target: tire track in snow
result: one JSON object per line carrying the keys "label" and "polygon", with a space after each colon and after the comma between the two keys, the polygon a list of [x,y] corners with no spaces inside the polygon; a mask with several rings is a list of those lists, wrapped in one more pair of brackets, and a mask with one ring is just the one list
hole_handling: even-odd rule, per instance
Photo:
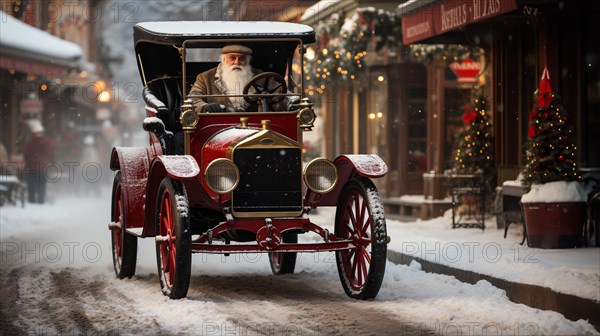
{"label": "tire track in snow", "polygon": [[133,334],[154,335],[158,334],[267,335],[291,334],[310,335],[345,335],[349,334],[372,335],[397,334],[402,325],[401,334],[425,334],[421,329],[413,330],[405,328],[412,323],[386,311],[381,301],[355,301],[345,295],[335,272],[305,271],[292,275],[276,276],[263,272],[232,275],[192,275],[187,300],[168,300],[161,295],[156,273],[149,272],[136,275],[132,280],[117,280],[109,267],[75,267],[39,262],[25,262],[8,258],[3,260],[1,271],[2,297],[0,309],[2,320],[1,334]]}
{"label": "tire track in snow", "polygon": [[62,268],[57,270],[36,264],[29,264],[12,269],[8,275],[3,275],[2,288],[2,302],[1,308],[2,324],[0,335],[25,334],[47,334],[51,335],[68,334],[92,334],[96,335],[125,334],[161,334],[158,322],[134,310],[130,300],[110,286],[105,275],[87,275],[85,269]]}
{"label": "tire track in snow", "polygon": [[[378,307],[380,302],[376,301],[359,301],[348,298],[343,292],[338,279],[327,279],[310,274],[280,276],[264,275],[218,276],[193,276],[187,300],[209,301],[222,303],[223,311],[230,315],[227,323],[221,325],[222,331],[234,330],[242,334],[291,334],[314,335],[346,335],[350,334],[375,335],[398,334],[401,325],[403,334],[428,334],[422,329],[413,328],[410,322],[391,316]],[[338,291],[329,291],[330,287],[338,287]],[[235,309],[238,305],[247,307]],[[331,286],[332,280],[335,280],[335,285]]]}

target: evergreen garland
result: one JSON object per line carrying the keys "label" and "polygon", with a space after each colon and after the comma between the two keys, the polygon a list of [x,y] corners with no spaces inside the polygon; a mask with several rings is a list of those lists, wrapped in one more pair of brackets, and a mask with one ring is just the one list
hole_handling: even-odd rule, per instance
{"label": "evergreen garland", "polygon": [[307,92],[310,96],[315,92],[322,93],[327,85],[332,82],[341,80],[345,81],[358,79],[364,68],[364,58],[367,54],[367,50],[371,52],[376,52],[387,46],[392,53],[396,53],[398,48],[402,48],[401,39],[401,26],[398,18],[394,13],[369,7],[358,9],[352,17],[344,20],[340,15],[334,14],[327,20],[320,22],[316,29],[317,41],[314,52],[314,58],[305,60],[305,68],[306,78],[308,82]]}
{"label": "evergreen garland", "polygon": [[422,45],[418,44],[407,46],[402,45],[402,35],[400,19],[395,13],[371,7],[357,9],[351,18],[345,18],[338,14],[332,14],[328,20],[321,21],[315,29],[317,41],[313,47],[314,54],[305,56],[304,64],[305,78],[307,83],[305,91],[309,95],[322,94],[327,86],[333,82],[359,80],[364,70],[364,59],[368,53],[374,53],[386,48],[389,56],[395,57],[399,53],[408,56],[413,62],[429,63],[437,57],[450,62],[472,56],[476,51],[474,47],[459,45]]}
{"label": "evergreen garland", "polygon": [[409,58],[415,62],[428,64],[432,63],[435,58],[438,58],[445,61],[452,62],[458,61],[462,59],[468,58],[477,53],[477,48],[466,45],[444,45],[440,44],[436,45],[414,44],[410,46]]}

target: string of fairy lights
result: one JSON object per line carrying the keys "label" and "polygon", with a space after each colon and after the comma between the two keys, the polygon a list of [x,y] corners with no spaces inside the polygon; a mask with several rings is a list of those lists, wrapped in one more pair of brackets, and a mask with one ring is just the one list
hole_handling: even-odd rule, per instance
{"label": "string of fairy lights", "polygon": [[487,110],[487,99],[482,92],[474,92],[471,102],[465,106],[465,112],[462,114],[463,126],[457,136],[457,147],[454,154],[453,172],[461,174],[469,174],[482,173],[485,181],[492,181],[494,176],[495,169],[492,144],[492,126],[490,120],[490,116]]}
{"label": "string of fairy lights", "polygon": [[400,18],[395,13],[383,10],[377,10],[371,7],[357,9],[355,13],[349,18],[344,18],[339,14],[333,14],[327,19],[320,22],[315,28],[317,39],[315,45],[309,48],[303,61],[306,85],[305,93],[311,96],[324,93],[330,83],[361,80],[367,64],[375,62],[377,58],[381,57],[382,49],[388,62],[397,62],[401,56],[408,57],[411,61],[425,63],[430,62],[436,57],[445,61],[456,61],[469,57],[473,52],[473,48],[469,46],[457,45],[403,45]]}
{"label": "string of fairy lights", "polygon": [[526,150],[526,165],[524,171],[524,178],[527,183],[546,183],[556,181],[575,181],[580,178],[577,172],[576,153],[577,148],[573,142],[573,134],[568,122],[568,117],[560,99],[556,94],[551,94],[552,99],[549,107],[543,107],[536,104],[530,116],[530,127]]}

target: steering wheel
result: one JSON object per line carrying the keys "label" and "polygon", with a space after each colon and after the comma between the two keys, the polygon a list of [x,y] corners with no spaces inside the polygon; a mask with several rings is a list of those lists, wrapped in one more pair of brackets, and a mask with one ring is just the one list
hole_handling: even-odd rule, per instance
{"label": "steering wheel", "polygon": [[[260,99],[264,112],[270,111],[269,105],[281,102],[285,97],[284,95],[278,96],[267,96],[261,97],[251,96],[247,96],[251,87],[255,89],[257,95],[264,94],[285,94],[287,91],[287,86],[284,78],[280,74],[273,72],[262,72],[248,81],[243,90],[244,99],[249,103],[255,104]],[[275,84],[273,85],[269,85],[271,81]]]}

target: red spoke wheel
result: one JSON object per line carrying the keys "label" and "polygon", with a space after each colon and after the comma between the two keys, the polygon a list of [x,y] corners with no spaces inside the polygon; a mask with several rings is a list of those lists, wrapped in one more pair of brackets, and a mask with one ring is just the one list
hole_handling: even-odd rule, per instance
{"label": "red spoke wheel", "polygon": [[341,282],[347,295],[353,298],[366,300],[374,298],[379,291],[384,277],[387,254],[387,238],[385,217],[383,205],[379,194],[373,183],[368,179],[358,176],[345,185],[337,204],[335,227],[335,235],[341,238],[353,240],[353,249],[336,251],[336,261]]}
{"label": "red spoke wheel", "polygon": [[180,299],[187,295],[190,280],[191,268],[191,232],[189,218],[189,207],[184,187],[181,182],[167,176],[162,181],[158,190],[157,206],[156,229],[157,236],[156,240],[157,264],[162,292],[171,299]]}
{"label": "red spoke wheel", "polygon": [[[297,252],[269,252],[269,260],[271,268],[273,274],[277,275],[290,274],[294,273],[296,262]],[[283,243],[292,243],[294,244],[298,242],[297,233],[286,232],[282,234],[283,239]]]}
{"label": "red spoke wheel", "polygon": [[111,235],[113,263],[116,276],[120,279],[125,278],[131,278],[135,273],[137,253],[137,238],[125,231],[126,226],[125,219],[125,210],[126,204],[124,198],[124,193],[121,172],[118,171],[114,179],[112,193],[111,222],[118,224],[111,229]]}

